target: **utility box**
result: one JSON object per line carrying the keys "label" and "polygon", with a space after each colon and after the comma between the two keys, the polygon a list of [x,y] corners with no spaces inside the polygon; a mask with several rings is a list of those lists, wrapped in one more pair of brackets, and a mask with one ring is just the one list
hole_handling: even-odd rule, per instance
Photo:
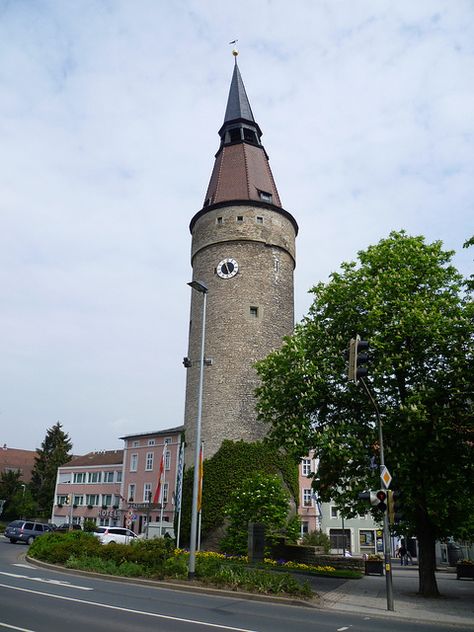
{"label": "utility box", "polygon": [[248,522],[248,558],[250,563],[254,563],[263,562],[264,558],[265,542],[265,528],[263,524],[259,523],[254,523]]}

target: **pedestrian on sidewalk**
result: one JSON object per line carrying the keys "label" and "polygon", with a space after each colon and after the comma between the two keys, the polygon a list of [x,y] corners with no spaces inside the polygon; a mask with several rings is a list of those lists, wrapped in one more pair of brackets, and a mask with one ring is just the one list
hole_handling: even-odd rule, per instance
{"label": "pedestrian on sidewalk", "polygon": [[403,542],[401,544],[398,550],[398,554],[400,558],[401,565],[408,565],[407,552],[407,550]]}

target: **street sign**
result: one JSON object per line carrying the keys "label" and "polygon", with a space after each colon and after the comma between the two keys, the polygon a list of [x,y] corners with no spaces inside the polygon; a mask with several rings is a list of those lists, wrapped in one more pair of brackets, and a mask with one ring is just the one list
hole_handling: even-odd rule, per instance
{"label": "street sign", "polygon": [[381,473],[381,479],[384,484],[386,489],[388,489],[392,480],[392,477],[388,470],[386,466],[384,466]]}

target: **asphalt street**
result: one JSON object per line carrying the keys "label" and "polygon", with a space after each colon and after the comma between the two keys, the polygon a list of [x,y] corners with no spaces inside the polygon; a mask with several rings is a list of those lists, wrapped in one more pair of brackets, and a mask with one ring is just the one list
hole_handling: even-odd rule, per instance
{"label": "asphalt street", "polygon": [[[141,584],[131,581],[118,581],[74,574],[36,567],[23,559],[28,547],[21,544],[13,545],[3,538],[0,542],[0,628],[30,632],[99,632],[113,630],[119,632],[139,632],[151,630],[158,632],[222,631],[257,632],[287,632],[292,629],[301,632],[339,632],[347,630],[354,632],[371,632],[383,628],[385,632],[421,632],[447,630],[472,631],[472,627],[452,627],[387,619],[370,615],[328,611],[314,607],[291,605],[269,601],[258,601],[227,594],[212,594],[167,588],[156,584]],[[331,590],[340,585],[336,581]]]}

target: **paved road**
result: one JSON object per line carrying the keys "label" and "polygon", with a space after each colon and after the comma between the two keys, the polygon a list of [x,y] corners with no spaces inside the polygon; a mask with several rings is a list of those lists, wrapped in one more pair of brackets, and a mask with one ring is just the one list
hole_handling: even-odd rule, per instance
{"label": "paved road", "polygon": [[[253,601],[233,596],[190,592],[128,582],[120,582],[83,576],[35,567],[24,561],[26,545],[12,545],[2,538],[0,542],[0,629],[18,630],[26,632],[111,632],[141,632],[153,630],[153,632],[229,631],[242,632],[334,632],[348,630],[352,632],[379,632],[382,627],[385,632],[421,632],[449,630],[449,626],[428,625],[344,612],[336,612],[264,601]],[[460,631],[472,631],[472,627],[456,627]]]}

